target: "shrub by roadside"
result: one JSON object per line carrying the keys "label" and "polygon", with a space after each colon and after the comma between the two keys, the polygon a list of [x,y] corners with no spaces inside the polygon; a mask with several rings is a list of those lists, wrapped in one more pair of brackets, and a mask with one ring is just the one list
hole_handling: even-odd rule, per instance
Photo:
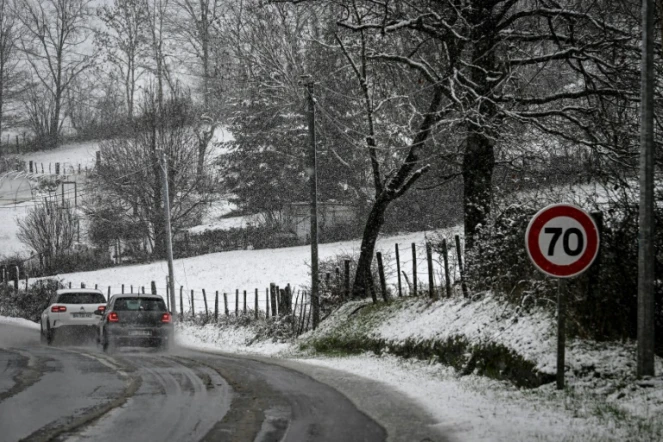
{"label": "shrub by roadside", "polygon": [[59,289],[64,287],[60,281],[53,279],[45,279],[34,282],[27,291],[23,290],[16,291],[10,286],[0,285],[0,315],[27,319],[35,322],[39,322],[41,312],[47,307],[51,296]]}

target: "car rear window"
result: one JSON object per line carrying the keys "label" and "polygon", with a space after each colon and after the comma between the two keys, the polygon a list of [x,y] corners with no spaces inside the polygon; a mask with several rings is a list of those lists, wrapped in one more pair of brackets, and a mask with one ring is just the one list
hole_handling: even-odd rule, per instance
{"label": "car rear window", "polygon": [[150,298],[144,298],[136,297],[134,298],[121,298],[116,300],[114,305],[113,310],[120,311],[166,311],[166,305],[162,299]]}
{"label": "car rear window", "polygon": [[61,304],[105,304],[106,302],[104,296],[98,293],[64,293],[59,296],[57,302]]}

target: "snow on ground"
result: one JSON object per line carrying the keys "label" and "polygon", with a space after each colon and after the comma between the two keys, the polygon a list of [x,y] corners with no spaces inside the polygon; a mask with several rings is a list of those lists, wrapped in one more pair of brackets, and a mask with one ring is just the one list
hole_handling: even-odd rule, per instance
{"label": "snow on ground", "polygon": [[12,255],[18,252],[27,256],[31,250],[21,242],[17,239],[18,227],[16,220],[24,218],[33,206],[31,203],[22,203],[14,205],[0,205],[0,234],[0,257]]}
{"label": "snow on ground", "polygon": [[378,356],[366,354],[362,356],[320,359],[302,359],[307,363],[345,371],[383,383],[423,406],[438,423],[435,427],[445,434],[449,434],[457,441],[520,441],[543,440],[555,441],[571,439],[574,434],[582,435],[578,440],[610,440],[610,429],[601,427],[595,419],[580,419],[550,403],[528,399],[526,394],[505,384],[475,376],[458,377],[454,371],[444,366],[409,360],[404,361],[392,356]]}
{"label": "snow on ground", "polygon": [[87,166],[89,168],[94,166],[96,159],[96,153],[99,149],[99,141],[91,141],[87,142],[67,144],[55,149],[51,150],[31,152],[18,155],[16,156],[26,161],[35,161],[39,166],[39,172],[43,163],[46,172],[50,162],[53,166],[58,162],[68,167],[73,165],[77,170],[79,163],[83,169]]}
{"label": "snow on ground", "polygon": [[34,329],[39,331],[40,327],[39,324],[29,320],[21,318],[8,317],[0,315],[0,323],[5,324],[10,324],[22,327]]}
{"label": "snow on ground", "polygon": [[190,233],[196,234],[211,230],[225,230],[233,228],[243,228],[250,224],[256,225],[260,219],[260,215],[241,216],[231,217],[223,217],[237,208],[237,207],[226,199],[222,199],[209,205],[200,225],[194,227],[189,229]]}
{"label": "snow on ground", "polygon": [[[255,289],[259,290],[260,307],[264,308],[265,290],[272,282],[282,287],[289,283],[296,290],[309,285],[310,245],[286,248],[257,250],[240,250],[216,253],[183,259],[174,260],[175,285],[177,292],[181,285],[185,294],[190,295],[190,291],[194,290],[196,311],[204,311],[201,289],[206,289],[208,299],[217,291],[233,294],[238,289],[253,294]],[[125,284],[125,291],[129,291],[130,287],[145,287],[149,292],[150,282],[155,280],[159,293],[165,292],[168,268],[165,260],[148,264],[114,267],[94,271],[60,275],[56,276],[75,287],[83,283],[88,287],[96,286],[105,292],[111,286],[111,292],[118,293],[121,289],[121,284]],[[418,246],[417,269],[420,280],[426,279],[427,265],[425,258],[425,240],[435,232],[419,232],[392,236],[381,236],[378,241],[376,251],[382,250],[386,255],[393,256],[394,245],[399,242],[401,249],[401,266],[406,272],[411,273],[412,262],[410,252],[410,244],[414,242]],[[360,241],[345,241],[319,245],[319,257],[321,261],[342,254],[359,254]],[[396,276],[394,272],[388,272],[388,284],[392,285],[396,284]],[[436,280],[439,285],[439,263],[435,262]],[[232,310],[234,306],[234,296],[229,296]],[[448,233],[458,231],[449,228]],[[395,266],[392,261],[390,268]]]}
{"label": "snow on ground", "polygon": [[242,327],[236,327],[220,328],[213,324],[207,324],[199,327],[178,326],[178,332],[176,335],[176,341],[181,345],[202,350],[220,350],[231,353],[248,354],[258,354],[266,356],[274,356],[288,351],[292,348],[290,343],[276,342],[269,340],[256,340],[256,329],[250,326]]}
{"label": "snow on ground", "polygon": [[[383,383],[420,405],[433,416],[440,431],[459,441],[489,441],[572,440],[585,441],[660,440],[663,435],[663,426],[660,421],[649,423],[663,412],[663,377],[642,381],[634,381],[635,349],[633,343],[596,343],[572,340],[567,347],[567,389],[557,392],[554,383],[531,389],[519,389],[510,384],[474,375],[462,376],[453,369],[431,361],[407,360],[386,354],[333,357],[298,350],[302,340],[329,333],[345,321],[344,314],[336,314],[323,322],[317,331],[307,333],[291,344],[273,339],[258,339],[254,327],[179,324],[179,343],[193,348],[294,359],[308,364],[336,369]],[[368,335],[401,342],[412,337],[428,338],[454,334],[498,340],[505,346],[523,352],[541,368],[549,372],[554,371],[555,348],[554,317],[541,311],[518,315],[518,323],[506,306],[487,293],[475,306],[461,299],[430,301],[415,298],[405,301],[410,307],[393,310],[382,307],[378,321],[373,317],[366,319],[375,332]],[[657,359],[657,374],[663,371],[662,359]],[[356,307],[348,306],[348,312]]]}
{"label": "snow on ground", "polygon": [[416,341],[435,339],[441,341],[454,336],[464,336],[471,342],[494,342],[508,347],[529,360],[537,362],[537,370],[547,373],[554,373],[556,365],[555,353],[556,339],[556,330],[553,326],[553,321],[549,313],[541,308],[524,315],[519,314],[514,306],[498,302],[491,294],[485,294],[482,298],[471,301],[461,298],[443,299],[434,303],[424,299],[417,299],[410,308],[394,309],[375,330],[376,338],[400,342],[410,339]]}

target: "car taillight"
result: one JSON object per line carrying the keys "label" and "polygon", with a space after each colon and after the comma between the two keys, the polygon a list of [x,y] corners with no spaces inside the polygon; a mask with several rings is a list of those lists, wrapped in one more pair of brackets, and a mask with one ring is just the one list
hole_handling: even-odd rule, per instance
{"label": "car taillight", "polygon": [[119,317],[117,313],[115,312],[111,312],[108,317],[108,322],[119,322]]}
{"label": "car taillight", "polygon": [[54,306],[51,308],[51,312],[66,312],[67,310],[66,306]]}
{"label": "car taillight", "polygon": [[99,306],[98,309],[98,310],[102,312],[106,310],[106,306],[102,305],[103,306]]}
{"label": "car taillight", "polygon": [[165,313],[162,315],[161,322],[166,323],[170,323],[172,322],[172,318],[170,313]]}

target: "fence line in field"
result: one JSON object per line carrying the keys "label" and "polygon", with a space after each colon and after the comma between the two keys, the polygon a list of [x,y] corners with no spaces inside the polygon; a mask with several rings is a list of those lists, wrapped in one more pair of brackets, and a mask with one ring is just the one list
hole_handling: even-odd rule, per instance
{"label": "fence line in field", "polygon": [[[124,293],[154,293],[162,296],[171,310],[187,318],[200,318],[208,322],[224,317],[252,316],[256,319],[292,315],[292,327],[298,334],[309,329],[311,309],[310,292],[287,285],[281,286],[274,283],[262,288],[221,290],[215,288],[191,289],[181,285],[176,288],[174,310],[170,303],[167,285],[159,285],[153,280],[146,284],[129,282],[112,286],[88,285],[87,288],[97,288],[107,296]],[[395,297],[410,296],[424,296],[436,299],[462,293],[466,298],[469,294],[463,279],[461,239],[455,234],[455,242],[448,245],[445,238],[435,250],[429,241],[422,246],[414,243],[401,249],[397,243],[394,249],[395,259],[385,262],[383,257],[391,254],[376,253],[377,273],[371,277],[372,283],[366,284],[364,297],[371,297],[376,304],[381,299],[386,302]],[[344,260],[342,265],[320,275],[321,299],[330,298],[332,303],[338,303],[354,298],[351,292],[354,276],[351,271],[353,263],[349,260]],[[18,276],[21,270],[14,266],[0,266],[0,283],[10,284],[19,289]],[[27,276],[25,281],[21,280],[21,286],[28,288]],[[78,287],[69,281],[68,286],[73,289]],[[387,274],[392,281],[387,285]],[[86,283],[81,281],[80,286],[85,287]],[[396,272],[396,283],[392,280]]]}

